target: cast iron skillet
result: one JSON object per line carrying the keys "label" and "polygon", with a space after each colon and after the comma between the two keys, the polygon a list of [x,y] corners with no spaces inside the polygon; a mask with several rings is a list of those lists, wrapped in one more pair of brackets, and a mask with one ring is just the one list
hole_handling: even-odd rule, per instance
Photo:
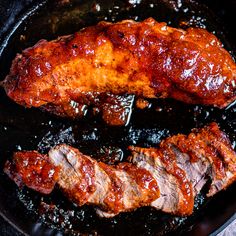
{"label": "cast iron skillet", "polygon": [[[216,121],[229,136],[234,146],[235,142],[236,121],[235,116],[236,106],[233,105],[224,110],[215,109],[208,107],[192,106],[171,100],[157,101],[150,100],[151,108],[140,111],[134,107],[130,123],[125,127],[107,127],[99,117],[94,118],[89,115],[83,119],[76,121],[61,119],[35,109],[25,109],[12,102],[6,97],[5,93],[1,88],[0,93],[0,151],[1,155],[0,164],[0,213],[13,225],[24,234],[41,235],[83,234],[114,235],[152,235],[177,234],[206,235],[212,232],[225,222],[236,211],[236,185],[231,186],[227,191],[223,191],[212,199],[205,199],[204,191],[197,198],[194,215],[186,218],[174,217],[147,207],[139,209],[131,213],[124,213],[112,219],[99,219],[94,212],[93,208],[88,206],[77,208],[64,197],[59,190],[55,190],[51,195],[46,197],[27,189],[19,190],[14,183],[7,178],[2,171],[3,165],[15,150],[29,150],[36,149],[42,152],[47,152],[49,148],[59,143],[65,142],[74,146],[97,159],[112,163],[125,160],[128,154],[126,150],[128,145],[134,145],[147,147],[156,145],[165,137],[179,133],[189,133],[192,127],[200,127],[212,121]],[[228,1],[223,1],[223,6],[214,1],[204,1],[215,13],[201,3],[190,0],[181,1],[153,0],[142,0],[116,1],[112,0],[88,1],[79,0],[69,1],[65,0],[51,1],[15,1],[2,1],[0,10],[2,23],[0,44],[0,80],[9,72],[10,65],[17,52],[36,43],[41,38],[52,39],[58,36],[72,33],[86,26],[94,24],[102,20],[116,21],[129,18],[137,20],[142,20],[151,16],[160,21],[164,21],[175,27],[186,27],[191,26],[204,27],[213,32],[221,39],[227,49],[234,53],[234,44],[235,34],[231,24],[232,15],[236,6]],[[224,19],[227,24],[218,19],[216,14]]]}

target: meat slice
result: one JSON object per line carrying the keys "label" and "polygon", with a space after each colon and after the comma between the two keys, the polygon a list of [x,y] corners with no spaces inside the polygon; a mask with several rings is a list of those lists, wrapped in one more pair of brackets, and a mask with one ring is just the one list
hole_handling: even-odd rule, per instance
{"label": "meat slice", "polygon": [[202,187],[206,184],[210,167],[210,162],[204,156],[196,162],[192,162],[192,160],[191,155],[181,152],[176,146],[172,146],[173,151],[176,156],[177,161],[177,165],[186,172],[187,178],[192,184],[193,194],[194,197],[201,191]]}
{"label": "meat slice", "polygon": [[[166,212],[171,212],[179,215],[183,215],[187,214],[188,210],[191,212],[193,208],[193,202],[191,201],[201,190],[209,178],[211,179],[211,185],[207,196],[212,196],[235,181],[236,176],[235,167],[236,156],[234,151],[231,146],[230,142],[226,135],[221,131],[216,123],[213,123],[202,129],[196,129],[190,134],[188,136],[180,134],[169,138],[161,142],[159,149],[130,147],[133,153],[129,159],[130,161],[140,167],[146,168],[150,170],[154,173],[160,188],[160,192],[161,196],[150,205]],[[176,174],[181,169],[185,175],[181,176],[181,181],[178,181]],[[189,191],[182,189],[182,193],[180,192],[182,183],[189,185]],[[166,175],[166,173],[172,175],[172,185],[175,185],[175,189],[171,187],[169,179]],[[163,158],[163,152],[167,157],[168,163]],[[170,189],[172,194],[167,193],[166,186]],[[156,177],[156,171],[159,171],[159,177]],[[159,205],[160,201],[166,204],[164,205]],[[165,179],[161,181],[160,177]],[[162,200],[164,195],[165,200]]]}
{"label": "meat slice", "polygon": [[155,199],[159,197],[159,189],[157,184],[151,173],[144,169],[132,165],[128,163],[123,163],[116,166],[110,166],[103,163],[99,163],[87,156],[82,154],[78,150],[66,145],[59,145],[49,151],[49,159],[52,164],[60,168],[58,184],[68,197],[78,205],[89,204],[97,205],[99,215],[107,217],[111,217],[123,211],[128,211],[138,207],[148,205]]}
{"label": "meat slice", "polygon": [[181,197],[181,193],[179,189],[178,183],[175,177],[171,175],[167,172],[159,158],[155,158],[156,154],[149,149],[130,147],[132,154],[129,158],[129,160],[140,168],[143,168],[150,171],[154,177],[157,181],[160,189],[160,197],[150,204],[155,208],[161,210],[167,213],[174,213],[178,214],[180,209],[179,204],[179,198]]}
{"label": "meat slice", "polygon": [[60,168],[58,183],[63,190],[69,197],[71,199],[79,205],[83,205],[87,202],[89,198],[96,190],[95,185],[95,170],[93,160],[86,156],[80,153],[78,150],[68,149],[66,145],[56,147],[49,152],[49,159],[52,164]]}
{"label": "meat slice", "polygon": [[194,198],[201,190],[208,180],[210,180],[210,187],[207,196],[212,196],[223,189],[225,189],[236,180],[236,154],[232,147],[230,142],[225,133],[221,131],[216,123],[213,123],[201,129],[195,129],[188,135],[179,134],[168,138],[160,143],[159,147],[153,148],[129,147],[131,151],[131,155],[128,159],[129,162],[124,162],[117,165],[109,165],[95,160],[81,153],[79,150],[64,144],[56,146],[50,150],[49,155],[42,155],[34,151],[28,152],[19,152],[14,155],[13,162],[7,162],[5,168],[5,172],[20,186],[24,184],[30,188],[45,194],[50,193],[56,182],[68,198],[78,205],[91,204],[96,207],[98,215],[105,217],[113,217],[121,212],[130,211],[139,207],[146,206],[150,206],[168,213],[184,216],[189,215],[193,212],[194,202]]}
{"label": "meat slice", "polygon": [[[103,113],[103,117],[110,117],[108,103],[112,104],[115,114],[127,114],[119,108],[123,103],[118,96],[127,94],[131,94],[146,98],[163,98],[170,97],[188,103],[209,105],[223,108],[236,99],[236,65],[229,53],[223,48],[221,42],[212,34],[203,29],[190,28],[185,31],[169,27],[164,23],[159,23],[150,18],[142,22],[137,22],[130,20],[126,20],[116,23],[101,22],[95,26],[88,27],[72,35],[64,36],[52,41],[41,40],[37,44],[17,55],[12,64],[10,72],[2,84],[8,96],[19,104],[28,107],[40,107],[57,115],[75,118],[84,114],[88,106],[100,107]],[[119,120],[113,124],[120,124]],[[108,93],[112,98],[107,98]],[[104,108],[103,103],[107,104]]]}
{"label": "meat slice", "polygon": [[[181,184],[185,184],[187,183],[190,188],[182,192],[182,198],[187,194],[188,201],[186,200],[176,198],[176,203],[173,201],[166,202],[168,208],[173,205],[171,208],[173,213],[174,206],[179,205],[178,207],[182,212],[184,208],[181,204],[182,201],[182,205],[185,201],[186,203],[187,209],[191,210],[193,206],[192,197],[194,198],[201,190],[207,181],[210,167],[210,162],[204,158],[204,157],[197,162],[191,162],[191,156],[187,154],[182,152],[177,148],[173,146],[172,148],[172,154],[170,154],[170,158],[172,155],[176,158],[175,163],[175,167],[173,167],[173,164],[169,163],[163,166],[163,168],[167,173],[171,174],[172,178],[176,179],[178,177],[174,175],[170,169],[174,169],[178,166],[180,170],[184,171],[186,180],[182,181],[175,180],[176,185],[179,185],[175,191],[179,191]],[[145,149],[146,148],[137,148],[131,147],[129,148],[138,153],[134,156],[134,152],[130,158],[131,162],[141,167],[143,163],[139,163],[140,157],[141,156],[145,155],[144,160],[155,160],[155,168],[157,168],[157,163],[163,162],[155,149],[151,153],[149,148]],[[166,197],[165,190],[166,186],[164,183],[163,187],[164,191],[163,191]],[[162,188],[160,185],[160,191],[162,195]],[[164,209],[161,210],[165,211]]]}
{"label": "meat slice", "polygon": [[[136,152],[136,155],[133,153],[130,159],[131,162],[141,167],[143,163],[139,163],[140,157],[145,160],[145,162],[153,163],[153,167],[159,172],[160,166],[168,174],[166,175],[172,176],[172,184],[176,184],[176,189],[172,190],[171,194],[175,194],[177,197],[174,198],[174,201],[170,199],[170,194],[166,194],[166,186],[165,181],[160,188],[161,195],[163,195],[168,199],[165,202],[164,208],[160,208],[167,213],[169,209],[173,213],[180,215],[188,215],[192,213],[194,204],[194,196],[192,186],[192,180],[190,177],[191,173],[189,171],[186,167],[192,164],[187,162],[190,160],[186,159],[187,166],[181,163],[182,159],[175,151],[170,148],[168,143],[163,142],[166,144],[164,148],[155,149],[153,148],[144,148],[130,147],[131,151]],[[160,198],[154,203],[151,205],[159,209],[159,207]],[[162,179],[164,177],[162,173],[161,175]],[[169,181],[166,182],[169,183]]]}
{"label": "meat slice", "polygon": [[217,162],[215,162],[213,172],[214,170],[214,177],[213,182],[209,191],[208,196],[212,196],[219,191],[226,188],[230,183],[235,181],[236,177],[234,173],[235,173],[236,169],[236,163],[235,154],[234,150],[233,150],[230,142],[225,133],[221,132],[216,124],[217,123],[213,123],[207,128],[202,130],[201,133],[201,138],[208,146],[211,151],[212,155],[216,160],[217,158]]}
{"label": "meat slice", "polygon": [[[204,173],[211,177],[212,181],[208,196],[213,196],[217,192],[225,188],[232,182],[235,180],[235,170],[236,165],[235,152],[232,148],[229,140],[225,134],[221,131],[216,123],[212,123],[203,129],[195,129],[191,134],[187,136],[181,135],[171,137],[166,140],[167,143],[171,143],[183,153],[187,153],[191,157],[191,161],[193,165],[201,165],[201,168],[199,169],[200,173]],[[200,178],[195,175],[196,180]]]}

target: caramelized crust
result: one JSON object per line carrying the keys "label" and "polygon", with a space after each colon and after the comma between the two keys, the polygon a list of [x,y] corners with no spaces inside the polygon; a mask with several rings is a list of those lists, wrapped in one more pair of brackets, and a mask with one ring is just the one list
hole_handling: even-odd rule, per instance
{"label": "caramelized crust", "polygon": [[98,106],[100,96],[107,93],[116,95],[131,94],[146,98],[163,98],[170,97],[187,103],[211,105],[223,108],[235,99],[236,91],[236,66],[231,56],[222,46],[219,40],[212,34],[203,29],[190,28],[185,31],[169,27],[164,23],[159,23],[150,18],[140,23],[130,20],[126,20],[116,23],[101,22],[97,25],[83,29],[73,35],[65,36],[52,41],[41,40],[34,46],[25,50],[14,59],[10,73],[3,83],[8,96],[16,102],[27,107],[40,107],[61,116],[77,117],[83,113],[84,106],[89,105]]}
{"label": "caramelized crust", "polygon": [[212,196],[218,192],[226,188],[236,180],[236,154],[225,134],[221,131],[216,123],[213,123],[201,129],[195,129],[188,135],[176,135],[163,140],[158,148],[150,148],[130,147],[132,154],[129,158],[130,163],[126,162],[115,165],[108,165],[97,161],[83,154],[76,149],[64,144],[52,148],[47,156],[34,152],[19,152],[14,155],[13,162],[7,162],[5,166],[5,173],[19,185],[24,185],[42,193],[47,194],[51,192],[56,182],[70,200],[79,205],[90,204],[96,206],[98,214],[103,217],[112,217],[121,212],[130,211],[143,206],[151,206],[168,213],[184,216],[189,215],[193,212],[195,196],[199,193],[208,180],[212,181],[207,195]]}
{"label": "caramelized crust", "polygon": [[28,152],[16,152],[13,157],[13,162],[6,161],[4,170],[7,175],[14,181],[19,186],[27,185],[26,186],[35,190],[42,193],[47,194],[51,193],[58,179],[59,168],[51,164],[47,156],[39,153],[35,151],[30,151]]}
{"label": "caramelized crust", "polygon": [[[189,154],[192,163],[196,163],[200,160],[204,160],[205,162],[209,162],[211,169],[209,169],[212,182],[211,187],[209,191],[208,196],[212,196],[219,190],[226,188],[231,182],[235,181],[236,177],[236,155],[234,150],[232,149],[231,144],[225,133],[221,131],[216,123],[212,123],[209,125],[202,129],[195,129],[192,133],[187,136],[183,135],[178,135],[168,138],[164,141],[161,142],[160,146],[166,150],[166,145],[173,145],[178,148],[181,152]],[[215,189],[216,185],[220,189]]]}

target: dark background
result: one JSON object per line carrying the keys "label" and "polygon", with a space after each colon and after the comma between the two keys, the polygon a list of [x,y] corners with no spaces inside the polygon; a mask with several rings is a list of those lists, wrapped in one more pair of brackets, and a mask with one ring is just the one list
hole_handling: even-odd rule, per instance
{"label": "dark background", "polygon": [[[0,41],[4,39],[4,34],[12,27],[18,15],[21,15],[27,8],[31,6],[33,2],[37,2],[34,0],[0,0]],[[232,22],[236,20],[231,16],[234,16],[236,8],[236,0],[203,0],[200,2],[204,2],[207,5],[218,15],[220,19],[222,19],[223,23],[226,27],[226,31],[231,32],[230,36],[232,41],[236,40],[236,33],[235,26]],[[23,234],[18,233],[4,220],[0,216],[0,236],[12,236],[17,235],[15,236],[19,236]],[[56,1],[58,0],[53,0]]]}
{"label": "dark background", "polygon": [[3,236],[22,236],[22,234],[18,233],[14,228],[7,223],[4,219],[0,218],[0,235]]}

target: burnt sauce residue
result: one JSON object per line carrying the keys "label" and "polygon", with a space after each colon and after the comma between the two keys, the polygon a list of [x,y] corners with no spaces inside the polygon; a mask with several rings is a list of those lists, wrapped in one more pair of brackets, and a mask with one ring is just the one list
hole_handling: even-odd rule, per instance
{"label": "burnt sauce residue", "polygon": [[[127,148],[130,145],[145,147],[155,147],[166,137],[179,133],[189,133],[192,128],[201,127],[215,120],[229,136],[235,148],[236,119],[235,118],[236,106],[232,105],[223,110],[217,108],[187,105],[170,99],[162,100],[141,100],[130,95],[113,97],[108,95],[103,105],[93,108],[88,112],[84,109],[84,117],[78,120],[73,121],[56,117],[35,109],[25,109],[8,100],[5,94],[1,89],[0,116],[0,144],[1,152],[5,158],[1,158],[1,168],[6,159],[11,157],[12,153],[17,150],[31,150],[35,149],[46,154],[50,148],[57,144],[66,143],[78,148],[82,152],[91,156],[97,160],[112,164],[125,161],[128,155]],[[10,64],[16,53],[27,47],[32,45],[42,38],[52,39],[60,35],[70,34],[86,26],[95,24],[99,21],[106,20],[115,22],[124,19],[143,20],[148,17],[152,17],[158,21],[164,21],[174,27],[186,28],[190,26],[195,26],[205,28],[214,33],[221,39],[227,49],[230,50],[230,44],[225,40],[223,32],[218,20],[208,9],[192,1],[168,1],[164,0],[148,1],[141,0],[113,1],[81,1],[61,0],[47,5],[47,10],[43,9],[33,15],[15,31],[0,61],[2,78],[8,73]],[[204,192],[198,196],[195,202],[195,210],[193,215],[189,217],[175,217],[155,210],[148,207],[144,207],[130,213],[123,213],[111,219],[101,219],[97,217],[92,206],[77,207],[66,199],[57,188],[50,196],[44,196],[27,189],[17,190],[19,200],[28,210],[29,215],[52,228],[56,228],[70,235],[81,233],[104,235],[161,235],[179,230],[187,229],[192,223],[195,218],[202,214],[204,207],[207,203]],[[4,186],[11,181],[4,177],[5,181]],[[107,125],[112,124],[116,126]]]}

